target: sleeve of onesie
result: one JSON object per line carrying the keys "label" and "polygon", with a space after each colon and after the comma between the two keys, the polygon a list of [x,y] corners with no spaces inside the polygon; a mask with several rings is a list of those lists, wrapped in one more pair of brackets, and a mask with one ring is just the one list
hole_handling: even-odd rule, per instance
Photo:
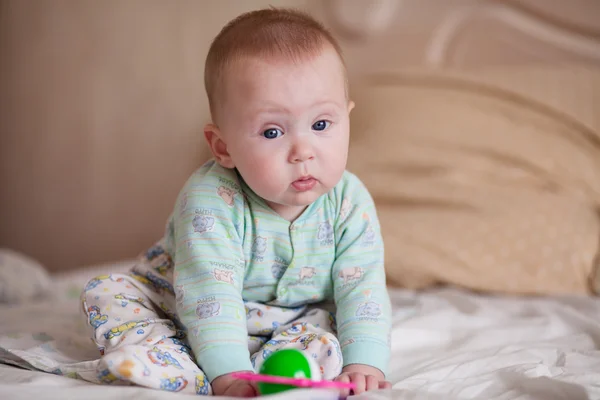
{"label": "sleeve of onesie", "polygon": [[391,305],[386,286],[386,280],[384,268],[384,247],[374,203],[366,188],[357,178],[353,177],[340,195],[339,217],[336,226],[336,257],[332,272],[332,279],[334,283],[334,297],[337,311],[336,315],[339,340],[341,344],[344,366],[352,364],[365,364],[378,368],[386,375],[390,356]]}
{"label": "sleeve of onesie", "polygon": [[171,218],[172,244],[174,248],[176,307],[178,315],[187,330],[187,336],[198,364],[210,381],[224,374],[242,370],[253,370],[247,344],[246,316],[242,295],[245,265],[242,247],[244,202],[233,174],[213,164],[213,167],[202,168],[190,178],[179,195],[177,205]]}

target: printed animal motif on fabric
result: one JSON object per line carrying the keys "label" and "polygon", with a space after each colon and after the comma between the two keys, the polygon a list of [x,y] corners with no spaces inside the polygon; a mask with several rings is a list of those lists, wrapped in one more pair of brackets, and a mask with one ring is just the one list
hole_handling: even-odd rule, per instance
{"label": "printed animal motif on fabric", "polygon": [[258,261],[262,261],[267,248],[267,238],[259,236],[257,236],[254,240],[252,247],[252,253],[254,258]]}
{"label": "printed animal motif on fabric", "polygon": [[195,393],[198,395],[208,395],[209,393],[209,389],[210,387],[205,376],[206,375],[201,374],[200,375],[196,375],[195,380]]}
{"label": "printed animal motif on fabric", "polygon": [[113,374],[107,369],[103,369],[105,370],[100,371],[97,376],[97,379],[104,384],[111,384],[119,380],[120,379]]}
{"label": "printed animal motif on fabric", "polygon": [[125,359],[118,365],[116,369],[118,377],[119,376],[128,379],[132,377],[133,373],[133,371],[136,365],[133,361],[129,359]]}
{"label": "printed animal motif on fabric", "polygon": [[173,349],[176,353],[181,354],[185,353],[186,354],[191,354],[191,350],[189,346],[184,342],[174,337],[163,339],[162,339],[155,344],[163,346],[168,346],[170,347],[175,346]]}
{"label": "printed animal motif on fabric", "polygon": [[372,246],[375,242],[376,237],[375,232],[372,227],[370,223],[369,224],[363,234],[362,238],[362,242],[363,246]]}
{"label": "printed animal motif on fabric", "polygon": [[251,356],[251,360],[253,367],[256,367],[256,358],[260,355],[264,361],[266,359],[276,351],[290,342],[290,341],[285,339],[281,340],[276,339],[272,339],[267,341],[259,352],[257,352]]}
{"label": "printed animal motif on fabric", "polygon": [[264,314],[263,311],[257,308],[251,308],[246,305],[244,305],[247,319],[248,320],[254,317],[261,318],[262,318]]}
{"label": "printed animal motif on fabric", "polygon": [[259,348],[263,346],[267,341],[267,337],[257,336],[248,336],[249,348]]}
{"label": "printed animal motif on fabric", "polygon": [[267,359],[269,356],[273,354],[273,351],[268,349],[262,349],[261,353],[263,360]]}
{"label": "printed animal motif on fabric", "polygon": [[234,197],[236,193],[233,189],[225,187],[226,186],[219,186],[217,190],[217,194],[221,197],[226,204],[231,207],[234,205]]}
{"label": "printed animal motif on fabric", "polygon": [[133,374],[133,371],[136,365],[133,361],[129,359],[126,359],[119,363],[116,367],[117,376],[127,379],[131,378]]}
{"label": "printed animal motif on fabric", "polygon": [[152,318],[142,320],[138,321],[132,321],[125,323],[113,328],[104,334],[105,338],[109,340],[115,337],[119,336],[128,331],[134,329],[146,327],[152,323],[156,323],[156,320]]}
{"label": "printed animal motif on fabric", "polygon": [[[263,328],[258,330],[256,333],[257,335],[266,336],[271,335],[274,329],[266,327],[268,328]],[[261,324],[257,324],[255,325],[259,325]]]}
{"label": "printed animal motif on fabric", "polygon": [[92,289],[93,289],[99,285],[105,280],[109,279],[114,282],[122,282],[124,278],[116,278],[112,276],[112,274],[108,275],[104,275],[98,276],[90,280],[86,285],[84,289],[85,293],[86,292]]}
{"label": "printed animal motif on fabric", "polygon": [[328,246],[333,245],[334,233],[332,225],[329,221],[327,221],[320,224],[318,229],[317,238],[320,242],[320,246]]}
{"label": "printed animal motif on fabric", "polygon": [[214,229],[214,225],[215,221],[214,217],[205,215],[196,215],[191,222],[195,232],[200,233],[210,232]]}
{"label": "printed animal motif on fabric", "polygon": [[295,336],[300,335],[306,333],[308,328],[306,322],[296,322],[291,325],[291,327],[281,333],[282,336]]}
{"label": "printed animal motif on fabric", "polygon": [[362,268],[358,267],[349,267],[341,270],[338,274],[338,276],[344,280],[344,284],[347,284],[349,281],[358,280],[362,277],[363,273],[363,272]]}
{"label": "printed animal motif on fabric", "polygon": [[187,386],[188,382],[183,376],[176,376],[178,377],[162,378],[160,382],[160,389],[170,391],[177,392],[183,390]]}
{"label": "printed animal motif on fabric", "polygon": [[359,305],[356,312],[356,316],[363,317],[368,317],[375,318],[381,315],[380,305],[372,301],[368,301]]}
{"label": "printed animal motif on fabric", "polygon": [[147,352],[148,357],[153,364],[158,365],[162,367],[173,366],[179,369],[183,369],[183,368],[177,359],[174,358],[170,353],[165,351],[162,351],[156,346],[149,350]]}
{"label": "printed animal motif on fabric", "polygon": [[286,266],[280,263],[275,263],[271,266],[271,270],[273,278],[278,280],[279,279],[283,276],[287,268]]}
{"label": "printed animal motif on fabric", "polygon": [[131,276],[140,282],[150,287],[156,292],[160,294],[167,292],[174,295],[174,289],[170,282],[163,278],[157,276],[149,272],[147,272],[143,275],[138,272],[134,270],[135,271],[131,271]]}
{"label": "printed animal motif on fabric", "polygon": [[291,340],[291,343],[300,343],[302,346],[302,350],[306,350],[310,344],[312,342],[316,339],[317,339],[318,335],[316,334],[307,334],[299,336]]}
{"label": "printed animal motif on fabric", "polygon": [[136,271],[137,270],[131,270],[130,273],[131,277],[135,279],[139,282],[149,287],[153,286],[150,280],[146,278],[145,274],[143,275]]}
{"label": "printed animal motif on fabric", "polygon": [[142,298],[137,296],[124,293],[120,293],[116,295],[115,294],[114,298],[120,300],[121,300],[121,305],[122,307],[126,307],[129,303],[136,303],[141,305],[145,307],[145,300]]}
{"label": "printed animal motif on fabric", "polygon": [[234,283],[233,271],[225,270],[223,270],[215,268],[213,271],[213,275],[216,280],[222,282],[232,284]]}
{"label": "printed animal motif on fabric", "polygon": [[108,316],[105,314],[101,314],[99,307],[95,305],[91,305],[93,306],[88,307],[87,312],[89,317],[89,321],[90,325],[96,329],[100,326],[104,324],[108,321]]}
{"label": "printed animal motif on fabric", "polygon": [[169,270],[173,268],[173,264],[172,260],[170,256],[165,250],[162,246],[157,244],[152,247],[146,251],[144,255],[145,259],[149,262],[150,266],[156,270],[160,275],[166,276]]}
{"label": "printed animal motif on fabric", "polygon": [[216,316],[220,315],[220,310],[221,306],[219,302],[209,302],[205,303],[201,303],[197,305],[196,310],[196,314],[199,319],[205,319]]}
{"label": "printed animal motif on fabric", "polygon": [[316,268],[314,267],[302,267],[299,273],[299,278],[301,282],[305,280],[310,279],[316,275]]}
{"label": "printed animal motif on fabric", "polygon": [[283,346],[289,343],[290,343],[290,341],[285,339],[271,339],[265,343],[263,347],[267,349],[272,349],[274,348]]}

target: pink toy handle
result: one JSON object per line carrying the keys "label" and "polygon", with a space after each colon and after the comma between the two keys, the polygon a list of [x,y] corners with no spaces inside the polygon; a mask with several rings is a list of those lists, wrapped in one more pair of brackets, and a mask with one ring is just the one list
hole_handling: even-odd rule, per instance
{"label": "pink toy handle", "polygon": [[232,374],[234,378],[250,381],[297,386],[298,387],[327,388],[344,389],[344,388],[351,389],[355,389],[355,384],[351,383],[327,381],[326,380],[316,381],[305,378],[292,378],[268,375],[258,374],[247,372],[237,372]]}

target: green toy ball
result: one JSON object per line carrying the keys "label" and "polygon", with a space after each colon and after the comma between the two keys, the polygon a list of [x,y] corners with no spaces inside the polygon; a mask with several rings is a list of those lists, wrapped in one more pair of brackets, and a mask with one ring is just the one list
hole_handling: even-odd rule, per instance
{"label": "green toy ball", "polygon": [[[265,375],[275,376],[298,379],[309,379],[315,381],[321,380],[321,375],[318,367],[312,359],[307,357],[300,351],[296,349],[282,349],[273,353],[265,359],[260,369],[259,373]],[[268,395],[298,388],[297,386],[273,383],[259,382],[258,385],[259,392],[263,395]]]}

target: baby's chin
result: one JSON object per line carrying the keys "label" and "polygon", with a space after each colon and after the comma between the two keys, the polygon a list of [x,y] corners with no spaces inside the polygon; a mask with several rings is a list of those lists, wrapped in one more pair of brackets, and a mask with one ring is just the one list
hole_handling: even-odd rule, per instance
{"label": "baby's chin", "polygon": [[320,192],[306,192],[302,193],[296,193],[292,195],[289,194],[273,200],[275,201],[265,199],[270,207],[272,209],[280,215],[290,221],[300,216],[306,208],[319,199],[324,193]]}
{"label": "baby's chin", "polygon": [[309,194],[305,193],[302,193],[301,196],[297,196],[291,199],[287,198],[276,202],[280,207],[307,207],[319,199],[324,193],[314,193]]}

